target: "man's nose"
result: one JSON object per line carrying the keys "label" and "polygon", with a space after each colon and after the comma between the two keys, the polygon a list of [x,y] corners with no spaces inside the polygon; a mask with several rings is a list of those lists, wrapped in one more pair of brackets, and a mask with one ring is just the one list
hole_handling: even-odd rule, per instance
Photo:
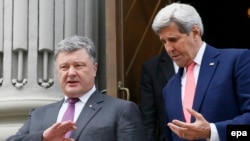
{"label": "man's nose", "polygon": [[69,76],[77,74],[76,73],[76,71],[74,67],[72,66],[71,66],[68,71],[68,74]]}
{"label": "man's nose", "polygon": [[169,43],[165,43],[165,45],[164,45],[167,52],[170,52],[174,50],[173,46]]}

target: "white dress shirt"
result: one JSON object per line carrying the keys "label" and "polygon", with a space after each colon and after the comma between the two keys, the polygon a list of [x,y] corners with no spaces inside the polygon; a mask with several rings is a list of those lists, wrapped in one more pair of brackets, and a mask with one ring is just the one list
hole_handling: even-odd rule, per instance
{"label": "white dress shirt", "polygon": [[[197,64],[195,65],[194,69],[195,83],[196,86],[197,82],[199,73],[202,60],[202,57],[204,53],[206,47],[206,43],[204,41],[201,47],[195,57],[193,61]],[[209,141],[220,141],[217,129],[215,125],[216,124],[210,123],[211,134],[210,139],[206,139]],[[182,98],[182,102],[184,99],[184,91],[186,79],[186,72],[187,68],[184,68],[183,74],[181,80],[181,86]]]}
{"label": "white dress shirt", "polygon": [[[90,96],[93,94],[96,89],[95,84],[89,91],[80,97],[79,96],[79,100],[76,104],[75,102],[75,107],[74,122],[76,122],[82,110]],[[68,98],[66,95],[65,98],[64,103],[63,103],[61,108],[60,109],[57,119],[57,123],[58,122],[62,121],[63,116],[66,110],[67,110],[68,104]]]}

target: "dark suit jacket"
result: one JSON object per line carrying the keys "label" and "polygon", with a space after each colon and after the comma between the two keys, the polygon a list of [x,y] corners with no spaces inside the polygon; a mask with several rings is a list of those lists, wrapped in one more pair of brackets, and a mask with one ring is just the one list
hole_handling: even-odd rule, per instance
{"label": "dark suit jacket", "polygon": [[[70,138],[74,138],[77,141],[144,141],[143,133],[143,129],[141,121],[141,117],[140,112],[136,104],[132,102],[120,99],[114,98],[110,96],[100,94],[98,91],[95,91],[89,99],[82,110],[76,123],[77,130],[73,131]],[[41,141],[43,131],[49,127],[56,122],[58,113],[63,101],[62,101],[38,108],[30,112],[28,120],[25,123],[14,136],[10,137],[7,141]]]}
{"label": "dark suit jacket", "polygon": [[162,91],[167,82],[175,73],[174,67],[172,61],[165,51],[160,54],[148,60],[143,64],[141,76],[140,93],[140,109],[142,114],[145,133],[146,133],[146,137],[144,141],[164,141],[165,124],[164,117],[164,111]]}
{"label": "dark suit jacket", "polygon": [[[197,82],[193,106],[193,109],[197,111],[203,115],[208,122],[214,123],[218,131],[220,141],[226,141],[226,133],[227,125],[232,124],[250,124],[250,51],[245,49],[217,49],[208,45],[207,45],[203,56],[200,68],[199,76]],[[167,86],[164,88],[164,92],[165,110],[167,114],[166,118],[168,123],[175,119],[184,121],[184,117],[182,108],[181,93],[181,78],[183,69],[179,69],[181,70],[169,81]],[[167,141],[181,141],[182,139],[178,138],[167,126]],[[191,121],[194,122],[195,119],[192,117]]]}

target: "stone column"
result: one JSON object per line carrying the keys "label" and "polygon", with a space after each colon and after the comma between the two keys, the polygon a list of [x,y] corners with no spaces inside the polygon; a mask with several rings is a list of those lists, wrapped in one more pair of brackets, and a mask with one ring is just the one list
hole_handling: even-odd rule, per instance
{"label": "stone column", "polygon": [[18,130],[25,120],[29,111],[34,108],[60,100],[64,96],[57,83],[57,78],[54,65],[54,53],[57,43],[64,38],[77,34],[83,36],[87,36],[93,39],[97,44],[98,36],[98,0],[0,0],[0,140],[4,140],[9,136],[13,134]]}

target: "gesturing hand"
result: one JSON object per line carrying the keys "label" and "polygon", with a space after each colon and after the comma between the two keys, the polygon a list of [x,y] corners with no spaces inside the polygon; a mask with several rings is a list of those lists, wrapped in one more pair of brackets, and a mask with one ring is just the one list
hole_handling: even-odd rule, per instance
{"label": "gesturing hand", "polygon": [[75,125],[75,122],[69,121],[65,121],[63,122],[59,122],[54,124],[43,132],[43,141],[74,141],[74,139],[68,138],[66,138],[64,137],[67,132],[70,131],[75,130],[77,129]]}
{"label": "gesturing hand", "polygon": [[210,138],[211,131],[209,123],[201,114],[192,109],[187,109],[190,114],[196,119],[194,123],[189,123],[183,122],[179,120],[174,120],[171,122],[167,124],[172,131],[181,138],[189,140],[203,139],[207,139]]}

